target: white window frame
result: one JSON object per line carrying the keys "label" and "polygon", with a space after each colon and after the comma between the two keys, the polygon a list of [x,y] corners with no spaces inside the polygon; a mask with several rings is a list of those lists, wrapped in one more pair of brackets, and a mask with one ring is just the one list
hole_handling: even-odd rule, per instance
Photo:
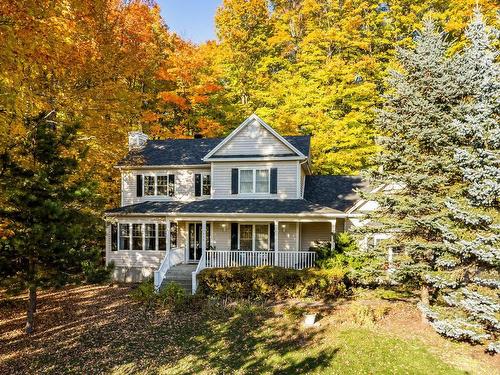
{"label": "white window frame", "polygon": [[[131,251],[145,251],[145,223],[139,222],[131,222],[130,225],[130,239],[131,243],[130,248]],[[136,225],[141,225],[142,241],[142,250],[140,249],[134,249],[133,246],[133,237],[134,239],[133,232],[133,226]]]}
{"label": "white window frame", "polygon": [[[120,233],[118,233],[118,251],[124,251],[145,252],[149,253],[156,252],[163,252],[166,250],[159,250],[159,224],[167,225],[166,221],[161,221],[141,222],[133,221],[131,222],[118,222],[119,225],[129,225],[129,232],[128,239],[129,237],[130,248],[127,250],[120,248],[120,237],[121,239]],[[155,250],[146,250],[146,224],[155,224]],[[141,225],[142,235],[142,250],[138,250],[133,248],[133,225]],[[173,223],[171,220],[171,225]],[[117,230],[119,231],[119,226]],[[179,238],[176,240],[179,241]]]}
{"label": "white window frame", "polygon": [[[157,195],[157,180],[156,175],[152,174],[144,174],[142,179],[143,187],[143,196],[148,196],[148,197]],[[150,178],[152,177],[153,179],[153,188],[154,190],[153,194],[146,194],[146,182],[145,184],[146,178]]]}
{"label": "white window frame", "polygon": [[[119,221],[118,226],[118,245],[117,247],[118,251],[130,251],[132,247],[131,238],[131,230],[132,232],[131,224],[129,223],[120,223]],[[128,228],[129,233],[128,236],[129,244],[129,248],[127,249],[122,249],[121,246],[121,237],[122,239],[120,227],[122,225],[127,225],[129,229]]]}
{"label": "white window frame", "polygon": [[[241,225],[247,225],[252,226],[252,250],[250,251],[270,251],[270,239],[271,241],[270,234],[270,223],[238,223],[238,249],[241,249],[240,242],[240,233],[241,233],[240,229]],[[258,225],[266,225],[267,227],[268,240],[267,243],[267,250],[256,250],[256,233],[255,226]]]}
{"label": "white window frame", "polygon": [[[209,172],[204,172],[202,173],[201,174],[201,196],[209,196],[211,195],[212,185],[212,180],[211,173]],[[204,177],[205,177],[208,176],[210,177],[210,187],[209,194],[204,194]]]}
{"label": "white window frame", "polygon": [[[143,177],[143,196],[147,196],[148,197],[152,196],[156,196],[172,198],[176,196],[177,189],[175,188],[176,182],[175,173],[170,173],[166,173],[148,174],[144,174]],[[167,194],[158,194],[158,177],[167,177]],[[146,177],[153,177],[154,181],[154,194],[152,195],[146,194],[146,185],[145,183]],[[170,174],[174,176],[174,193],[171,197],[168,193],[168,182]]]}
{"label": "white window frame", "polygon": [[[250,194],[265,195],[269,195],[270,193],[271,181],[271,168],[238,168],[238,193],[243,195]],[[268,174],[268,177],[267,192],[256,192],[256,175],[257,171],[261,171],[262,170],[266,170]],[[241,171],[247,171],[249,170],[253,171],[252,178],[252,191],[250,192],[241,193]]]}

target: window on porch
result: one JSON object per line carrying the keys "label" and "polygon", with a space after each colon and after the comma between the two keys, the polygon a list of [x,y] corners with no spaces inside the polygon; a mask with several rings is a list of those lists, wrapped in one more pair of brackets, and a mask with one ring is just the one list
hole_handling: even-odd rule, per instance
{"label": "window on porch", "polygon": [[270,249],[269,236],[269,224],[240,224],[239,229],[239,249],[246,251],[265,251]]}

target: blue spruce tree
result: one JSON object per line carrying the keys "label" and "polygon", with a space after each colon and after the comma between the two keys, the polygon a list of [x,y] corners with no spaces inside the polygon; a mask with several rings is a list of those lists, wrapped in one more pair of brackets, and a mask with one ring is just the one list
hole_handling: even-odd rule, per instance
{"label": "blue spruce tree", "polygon": [[435,268],[426,273],[425,280],[433,288],[435,297],[430,304],[422,303],[420,307],[436,330],[447,337],[478,343],[488,342],[488,352],[500,353],[499,333],[500,329],[500,301],[499,297],[500,279],[500,222],[499,218],[500,174],[500,69],[498,62],[498,52],[493,45],[493,33],[487,29],[479,9],[476,9],[472,20],[466,32],[470,44],[453,58],[456,79],[463,92],[461,102],[449,127],[456,133],[453,161],[462,178],[448,194],[445,204],[448,216],[440,219],[439,233],[443,241],[443,248],[435,254]]}

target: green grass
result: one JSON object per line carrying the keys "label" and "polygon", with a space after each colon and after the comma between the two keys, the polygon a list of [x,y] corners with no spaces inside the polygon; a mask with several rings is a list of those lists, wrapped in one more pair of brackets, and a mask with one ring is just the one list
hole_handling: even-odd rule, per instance
{"label": "green grass", "polygon": [[[346,302],[322,311],[321,326],[309,329],[302,328],[300,314],[287,313],[288,307],[274,308],[243,303],[226,306],[210,303],[191,304],[184,311],[170,312],[164,310],[146,311],[136,302],[129,298],[129,288],[89,287],[78,287],[55,293],[49,293],[40,298],[37,333],[28,338],[22,333],[24,303],[19,302],[0,311],[0,325],[0,374],[25,373],[50,374],[54,373],[171,374],[289,374],[300,373],[323,374],[465,374],[464,368],[472,373],[494,373],[493,367],[472,356],[467,344],[452,344],[448,348],[441,347],[445,341],[430,331],[423,337],[410,333],[395,320],[408,321],[398,306],[386,314],[386,307],[377,304],[405,303],[375,300]],[[374,314],[365,314],[368,309],[373,309]],[[422,327],[412,327],[418,334]]]}

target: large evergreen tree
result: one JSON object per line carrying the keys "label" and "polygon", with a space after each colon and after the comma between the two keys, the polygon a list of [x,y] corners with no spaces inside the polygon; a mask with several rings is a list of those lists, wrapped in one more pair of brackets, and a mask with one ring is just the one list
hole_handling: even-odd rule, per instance
{"label": "large evergreen tree", "polygon": [[436,267],[434,256],[443,246],[443,239],[438,229],[440,219],[447,216],[445,202],[449,192],[459,177],[457,172],[453,167],[453,151],[451,146],[454,142],[455,133],[449,125],[452,120],[460,99],[460,92],[453,78],[451,60],[445,56],[449,45],[435,28],[431,21],[427,21],[423,29],[416,37],[415,49],[399,49],[400,70],[392,72],[389,82],[391,89],[377,123],[381,134],[380,141],[383,150],[376,160],[381,168],[372,172],[371,176],[375,183],[393,187],[389,194],[383,189],[372,197],[380,202],[381,207],[373,218],[382,225],[374,230],[394,233],[391,246],[404,244],[404,253],[396,259],[398,266],[394,276],[399,281],[422,287],[423,300],[427,301],[427,286],[425,275]]}
{"label": "large evergreen tree", "polygon": [[[373,230],[392,232],[393,238],[374,252],[383,254],[387,248],[404,250],[394,257],[393,272],[384,274],[404,284],[422,287],[420,308],[437,331],[449,337],[477,342],[497,339],[500,308],[498,297],[499,235],[498,199],[500,175],[499,166],[499,74],[497,56],[485,30],[480,14],[476,10],[476,16],[466,32],[470,42],[465,50],[450,57],[448,53],[456,47],[446,43],[444,36],[436,31],[432,23],[428,22],[417,38],[415,50],[399,50],[401,71],[392,73],[390,83],[392,88],[378,122],[384,150],[377,160],[382,168],[371,173],[374,181],[393,188],[373,194],[382,206],[374,216],[382,225]],[[490,350],[498,351],[498,344],[491,343]]]}
{"label": "large evergreen tree", "polygon": [[444,248],[436,256],[437,269],[425,277],[435,290],[435,298],[431,306],[421,305],[435,329],[447,337],[475,342],[490,341],[489,351],[500,353],[499,333],[500,327],[500,300],[499,296],[500,280],[500,216],[498,211],[500,199],[500,68],[497,61],[498,51],[493,48],[491,35],[483,22],[481,13],[476,9],[474,18],[466,31],[470,44],[454,58],[456,79],[463,90],[463,99],[456,117],[450,125],[458,137],[454,160],[463,179],[449,195],[446,205],[448,216],[439,230],[443,239]]}
{"label": "large evergreen tree", "polygon": [[1,175],[0,184],[2,207],[0,217],[5,234],[0,241],[0,278],[3,287],[15,290],[27,289],[29,293],[26,332],[31,333],[34,328],[34,314],[36,310],[36,298],[37,288],[41,286],[62,285],[71,280],[71,275],[81,272],[82,261],[93,257],[101,242],[102,233],[100,221],[92,209],[96,204],[95,186],[89,176],[79,177],[78,164],[83,155],[84,149],[77,138],[78,125],[66,123],[53,112],[41,112],[38,116],[25,119],[25,134],[16,137],[11,143],[12,147],[1,155],[0,171]]}

